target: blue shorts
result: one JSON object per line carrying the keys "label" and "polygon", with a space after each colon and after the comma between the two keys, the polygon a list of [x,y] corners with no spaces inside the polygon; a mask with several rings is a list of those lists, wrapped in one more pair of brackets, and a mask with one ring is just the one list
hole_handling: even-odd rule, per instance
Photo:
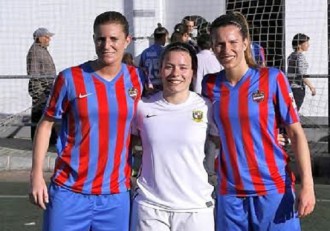
{"label": "blue shorts", "polygon": [[268,230],[294,231],[301,230],[297,211],[295,205],[295,195],[292,189],[287,189],[285,194],[281,194],[275,193],[263,196],[256,196],[238,197],[231,195],[217,195],[216,216],[216,231],[226,230],[236,231],[234,230],[244,231],[253,230],[258,231]]}
{"label": "blue shorts", "polygon": [[44,214],[44,218],[43,231],[79,231],[83,230],[90,231],[127,231],[129,227],[130,199],[129,192],[109,195],[89,195],[76,193],[52,183],[49,188],[49,195],[50,201]]}

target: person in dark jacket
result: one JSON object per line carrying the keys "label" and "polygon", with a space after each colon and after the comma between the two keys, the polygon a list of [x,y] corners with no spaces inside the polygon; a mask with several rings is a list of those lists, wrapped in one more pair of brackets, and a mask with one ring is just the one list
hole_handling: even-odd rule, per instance
{"label": "person in dark jacket", "polygon": [[[38,28],[33,34],[33,39],[34,41],[29,50],[27,56],[27,74],[30,76],[28,88],[29,93],[32,98],[31,121],[31,139],[33,140],[37,124],[42,116],[44,108],[46,104],[48,96],[51,90],[54,78],[56,75],[56,70],[54,62],[47,48],[50,45],[51,37],[55,34],[50,32],[45,28]],[[55,145],[57,137],[55,127],[52,132],[50,143]]]}

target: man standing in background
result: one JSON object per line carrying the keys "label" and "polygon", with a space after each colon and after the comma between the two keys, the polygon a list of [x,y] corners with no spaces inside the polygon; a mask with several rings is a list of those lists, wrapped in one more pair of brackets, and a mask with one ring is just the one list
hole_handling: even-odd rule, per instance
{"label": "man standing in background", "polygon": [[154,38],[154,44],[153,44],[147,48],[142,52],[140,60],[139,65],[145,73],[152,85],[154,90],[159,91],[157,90],[162,90],[162,85],[161,80],[159,76],[159,60],[160,56],[164,49],[164,45],[168,42],[169,33],[168,30],[159,23],[158,22],[157,29],[156,27],[153,34]]}
{"label": "man standing in background", "polygon": [[201,85],[203,78],[206,74],[215,73],[216,73],[223,69],[213,52],[211,48],[212,47],[210,34],[201,34],[201,35],[197,37],[197,43],[199,50],[198,54],[197,52],[198,66],[196,78],[193,80],[194,86],[193,90],[197,93],[201,94],[202,85]]}
{"label": "man standing in background", "polygon": [[[29,50],[27,56],[27,74],[31,76],[29,82],[28,89],[29,93],[32,98],[31,121],[31,140],[33,140],[37,124],[39,121],[43,113],[43,110],[46,104],[48,96],[51,90],[54,78],[56,76],[56,72],[55,65],[51,56],[47,48],[54,33],[49,32],[47,28],[38,28],[33,34],[34,41]],[[55,144],[57,137],[56,132],[54,127],[51,134],[50,144]]]}

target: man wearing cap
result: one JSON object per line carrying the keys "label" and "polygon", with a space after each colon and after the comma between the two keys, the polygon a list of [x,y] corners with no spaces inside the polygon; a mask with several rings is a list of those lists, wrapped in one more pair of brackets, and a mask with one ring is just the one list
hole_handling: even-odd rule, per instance
{"label": "man wearing cap", "polygon": [[[28,52],[27,57],[27,74],[31,76],[29,83],[28,89],[29,93],[32,98],[31,121],[31,139],[33,140],[37,124],[42,116],[45,105],[52,86],[53,82],[56,72],[55,65],[51,56],[47,48],[54,33],[49,32],[47,28],[38,28],[33,34],[33,39],[34,41]],[[50,143],[55,145],[57,136],[56,135],[55,129],[53,129],[51,138]]]}

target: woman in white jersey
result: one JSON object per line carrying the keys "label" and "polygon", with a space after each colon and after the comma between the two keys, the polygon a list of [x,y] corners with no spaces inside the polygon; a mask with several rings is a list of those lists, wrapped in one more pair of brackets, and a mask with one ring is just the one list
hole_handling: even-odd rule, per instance
{"label": "woman in white jersey", "polygon": [[166,47],[160,60],[160,74],[164,90],[141,100],[138,105],[136,119],[133,125],[133,133],[141,138],[143,150],[141,171],[137,181],[137,188],[133,203],[131,226],[132,231],[164,230],[214,231],[214,202],[211,196],[214,187],[208,183],[208,175],[203,164],[205,156],[204,150],[206,139],[216,143],[217,129],[211,117],[210,104],[208,100],[189,90],[189,86],[197,70],[197,59],[194,49],[188,44],[178,42],[170,44]]}

